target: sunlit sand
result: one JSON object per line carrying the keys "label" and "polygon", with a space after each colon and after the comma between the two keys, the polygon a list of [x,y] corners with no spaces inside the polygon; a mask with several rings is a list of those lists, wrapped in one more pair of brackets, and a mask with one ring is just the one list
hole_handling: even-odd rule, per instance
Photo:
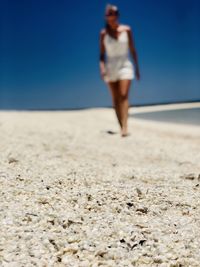
{"label": "sunlit sand", "polygon": [[0,209],[1,230],[0,235],[0,266],[76,266],[80,267],[113,266],[200,266],[200,256],[199,252],[200,240],[199,222],[200,218],[200,127],[142,120],[133,117],[139,112],[162,108],[171,108],[166,106],[132,107],[129,111],[130,117],[128,121],[130,135],[124,138],[121,137],[114,110],[109,108],[97,108],[69,111],[0,111],[0,118],[0,184],[1,188]]}

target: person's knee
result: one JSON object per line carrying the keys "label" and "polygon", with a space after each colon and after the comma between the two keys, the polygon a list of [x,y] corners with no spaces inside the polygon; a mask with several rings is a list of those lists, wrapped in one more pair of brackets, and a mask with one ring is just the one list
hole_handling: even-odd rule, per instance
{"label": "person's knee", "polygon": [[117,104],[119,104],[121,99],[120,96],[120,95],[117,91],[117,89],[113,95],[113,101]]}
{"label": "person's knee", "polygon": [[117,97],[113,99],[113,102],[116,107],[120,104],[120,99],[121,98]]}
{"label": "person's knee", "polygon": [[128,99],[128,94],[120,94],[120,97],[121,101],[127,101]]}

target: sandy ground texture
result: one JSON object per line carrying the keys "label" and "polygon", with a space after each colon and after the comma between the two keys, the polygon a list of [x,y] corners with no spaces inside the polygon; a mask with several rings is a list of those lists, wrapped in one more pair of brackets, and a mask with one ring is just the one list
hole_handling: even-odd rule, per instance
{"label": "sandy ground texture", "polygon": [[[129,136],[121,138],[114,110],[107,107],[74,111],[24,112],[0,111],[0,266],[33,266],[48,267],[52,266],[83,267],[135,266],[184,267],[200,267],[200,127],[147,121],[129,117]],[[138,112],[138,108],[130,108],[129,115]]]}

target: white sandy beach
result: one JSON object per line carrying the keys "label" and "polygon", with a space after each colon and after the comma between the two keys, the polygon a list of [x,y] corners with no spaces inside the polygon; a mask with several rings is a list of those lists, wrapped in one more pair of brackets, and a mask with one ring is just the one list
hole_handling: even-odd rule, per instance
{"label": "white sandy beach", "polygon": [[[148,121],[132,118],[128,120],[130,136],[121,138],[114,110],[107,108],[93,108],[84,110],[64,111],[0,111],[0,254],[0,266],[19,267],[37,266],[42,267],[58,266],[77,267],[107,267],[111,266],[128,267],[132,266],[187,267],[200,267],[200,126],[192,126]],[[132,114],[149,109],[148,107],[138,108],[131,107],[128,112]],[[116,134],[109,134],[105,131],[114,131]]]}

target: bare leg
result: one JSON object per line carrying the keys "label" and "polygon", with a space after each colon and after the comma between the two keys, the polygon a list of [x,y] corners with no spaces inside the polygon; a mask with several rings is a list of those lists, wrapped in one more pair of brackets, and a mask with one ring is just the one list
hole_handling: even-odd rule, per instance
{"label": "bare leg", "polygon": [[119,87],[119,83],[118,81],[116,82],[108,82],[108,86],[110,90],[112,98],[113,108],[114,106],[115,111],[120,127],[121,128],[122,128],[121,113],[120,106],[120,102]]}
{"label": "bare leg", "polygon": [[121,121],[122,123],[121,136],[127,136],[128,134],[127,130],[128,126],[127,124],[128,116],[128,112],[129,104],[128,99],[129,91],[131,83],[131,80],[119,80],[119,84],[120,98],[120,103]]}

